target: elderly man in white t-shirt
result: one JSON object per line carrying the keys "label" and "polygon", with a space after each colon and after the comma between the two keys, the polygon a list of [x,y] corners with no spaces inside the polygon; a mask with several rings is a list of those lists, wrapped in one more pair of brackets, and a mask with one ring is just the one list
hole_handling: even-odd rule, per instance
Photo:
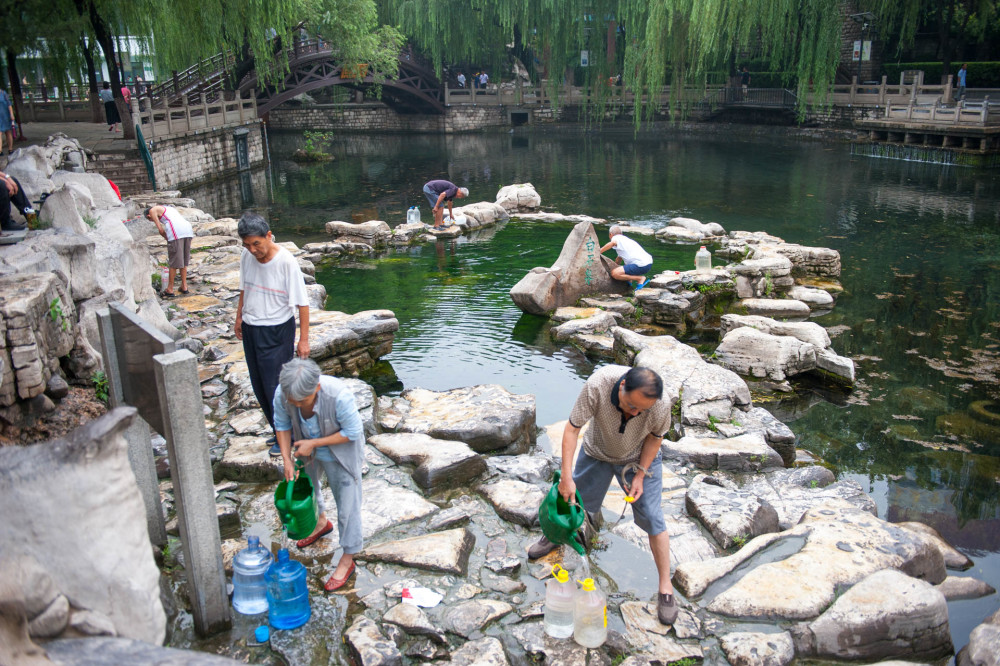
{"label": "elderly man in white t-shirt", "polygon": [[[304,279],[297,262],[290,252],[275,243],[267,222],[257,213],[245,213],[240,219],[237,230],[244,248],[240,261],[240,291],[235,324],[235,336],[242,341],[253,390],[260,406],[273,430],[274,426],[273,401],[282,366],[297,354],[301,358],[309,358],[309,308]],[[273,457],[282,456],[276,438],[272,436],[269,454]],[[295,345],[295,310],[299,313],[299,342]]]}
{"label": "elderly man in white t-shirt", "polygon": [[636,291],[645,287],[649,280],[642,277],[651,270],[653,259],[637,242],[624,235],[619,225],[613,225],[609,230],[610,241],[600,249],[602,253],[614,248],[617,254],[616,261],[619,265],[614,268],[611,275],[615,280],[634,282]]}

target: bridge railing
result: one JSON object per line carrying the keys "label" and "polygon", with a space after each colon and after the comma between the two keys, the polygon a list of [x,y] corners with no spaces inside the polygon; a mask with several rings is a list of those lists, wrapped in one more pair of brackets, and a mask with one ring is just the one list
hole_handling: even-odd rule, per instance
{"label": "bridge railing", "polygon": [[982,101],[961,101],[954,106],[944,106],[934,101],[922,103],[918,100],[912,100],[905,104],[890,104],[885,107],[884,119],[911,122],[933,123],[939,125],[965,125],[986,126],[1000,125],[1000,103],[990,101],[988,94]]}
{"label": "bridge railing", "polygon": [[244,96],[238,91],[220,91],[215,93],[200,93],[183,95],[182,99],[167,103],[165,99],[155,100],[148,98],[132,98],[131,108],[134,122],[139,124],[146,139],[165,139],[195,131],[237,126],[258,120],[255,95]]}

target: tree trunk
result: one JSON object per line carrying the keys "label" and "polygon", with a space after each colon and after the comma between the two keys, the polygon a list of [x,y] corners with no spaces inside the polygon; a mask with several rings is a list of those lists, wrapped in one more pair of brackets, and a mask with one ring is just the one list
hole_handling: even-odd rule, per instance
{"label": "tree trunk", "polygon": [[116,63],[116,52],[111,33],[107,24],[98,12],[94,0],[75,0],[78,11],[82,15],[85,8],[88,14],[95,37],[102,50],[108,69],[111,89],[122,120],[124,139],[135,139],[136,135],[133,127],[131,114],[121,95],[122,82]]}
{"label": "tree trunk", "polygon": [[17,125],[14,129],[15,138],[23,138],[23,132],[20,128],[22,120],[22,92],[20,80],[16,65],[16,59],[17,55],[13,50],[9,48],[5,50],[5,55],[8,78],[10,82],[10,96],[13,103],[15,114],[15,121]]}
{"label": "tree trunk", "polygon": [[86,63],[90,104],[92,112],[92,122],[97,123],[103,123],[102,108],[98,92],[98,85],[95,64],[92,51],[92,44],[87,41],[85,36],[81,34],[81,49]]}

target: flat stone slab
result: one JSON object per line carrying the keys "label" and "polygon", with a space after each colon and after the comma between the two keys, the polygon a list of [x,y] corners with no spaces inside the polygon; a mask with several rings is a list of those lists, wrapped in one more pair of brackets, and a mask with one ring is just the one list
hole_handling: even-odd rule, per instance
{"label": "flat stone slab", "polygon": [[501,479],[494,482],[480,485],[478,489],[493,507],[501,518],[530,528],[538,523],[538,509],[544,497],[544,493],[535,485],[512,479]]}
{"label": "flat stone slab", "polygon": [[515,625],[509,629],[509,633],[521,646],[529,658],[540,663],[564,666],[586,666],[588,650],[571,639],[557,639],[547,635],[544,630],[542,622],[530,622]]}
{"label": "flat stone slab", "polygon": [[787,666],[795,657],[794,645],[791,636],[788,632],[772,633],[744,632],[733,632],[724,635],[720,639],[721,646],[731,666]]}
{"label": "flat stone slab", "polygon": [[426,490],[464,485],[476,478],[486,471],[486,464],[482,456],[474,452],[464,442],[436,439],[424,434],[416,433],[378,434],[369,439],[370,444],[398,464],[412,464],[416,465],[412,475],[415,482]]}
{"label": "flat stone slab", "polygon": [[457,604],[446,609],[441,617],[442,625],[450,632],[468,638],[472,633],[480,630],[493,621],[513,611],[514,607],[510,603],[488,599],[474,599]]}
{"label": "flat stone slab", "polygon": [[[806,512],[793,529],[756,537],[734,555],[703,562],[687,562],[677,567],[673,581],[687,598],[693,598],[708,593],[701,603],[711,612],[729,617],[780,620],[801,620],[817,617],[835,600],[837,591],[883,569],[897,569],[935,584],[944,580],[946,574],[941,553],[930,539],[898,527],[844,502],[833,501]],[[712,586],[724,578],[727,585]],[[766,549],[766,556],[757,556]]]}
{"label": "flat stone slab", "polygon": [[551,484],[554,470],[559,466],[549,456],[542,454],[525,454],[516,456],[490,456],[487,461],[488,467],[508,476],[532,484]]}
{"label": "flat stone slab", "polygon": [[664,440],[661,449],[665,458],[691,464],[700,470],[721,470],[737,472],[748,472],[784,466],[781,456],[767,445],[763,435],[754,432],[731,438],[702,438],[687,436],[675,442]]}
{"label": "flat stone slab", "polygon": [[435,438],[465,442],[474,451],[480,453],[504,450],[513,453],[524,453],[535,441],[535,401],[533,395],[511,393],[500,385],[479,385],[441,392],[419,389],[404,390],[402,397],[408,404],[408,409],[396,427],[396,432],[423,433]]}
{"label": "flat stone slab", "polygon": [[603,311],[599,311],[588,317],[571,319],[550,329],[550,334],[553,340],[561,341],[573,338],[580,335],[605,333],[612,327],[617,325],[622,316]]}
{"label": "flat stone slab", "polygon": [[631,316],[635,311],[635,306],[623,297],[619,296],[610,296],[606,297],[585,297],[580,300],[581,305],[587,308],[597,308],[611,312],[615,312],[625,316]]}
{"label": "flat stone slab", "polygon": [[451,654],[450,665],[455,666],[505,666],[509,664],[503,645],[500,640],[494,637],[487,637],[467,642]]}
{"label": "flat stone slab", "polygon": [[829,335],[823,327],[814,322],[781,322],[766,316],[752,315],[724,314],[721,319],[720,330],[720,335],[723,339],[730,331],[743,327],[753,328],[764,333],[780,336],[790,336],[815,346],[819,349],[829,348],[831,341]]}
{"label": "flat stone slab", "polygon": [[980,598],[994,594],[997,590],[985,582],[976,578],[968,577],[948,576],[944,581],[936,586],[945,597],[949,601]]}
{"label": "flat stone slab", "polygon": [[632,655],[667,664],[686,659],[702,660],[703,652],[698,642],[682,642],[668,635],[670,628],[659,623],[656,612],[655,605],[650,603],[624,602],[620,609],[626,628],[624,637]]}
{"label": "flat stone slab", "polygon": [[603,218],[597,218],[580,214],[576,214],[566,215],[557,213],[535,212],[525,212],[521,211],[510,215],[514,219],[547,222],[570,222],[575,223],[586,222],[595,225],[605,225],[609,222]]}
{"label": "flat stone slab", "polygon": [[464,576],[467,570],[468,559],[475,542],[474,536],[464,527],[390,542],[366,548],[358,557],[365,560],[386,562],[426,570]]}
{"label": "flat stone slab", "polygon": [[746,309],[748,315],[759,315],[774,318],[799,318],[804,319],[808,317],[811,311],[807,304],[797,300],[789,299],[765,299],[743,299],[738,304]]}
{"label": "flat stone slab", "polygon": [[279,458],[272,458],[268,453],[270,446],[263,437],[255,436],[242,436],[231,438],[222,459],[217,465],[215,471],[219,478],[248,482],[268,482],[279,481],[284,478],[283,467]]}

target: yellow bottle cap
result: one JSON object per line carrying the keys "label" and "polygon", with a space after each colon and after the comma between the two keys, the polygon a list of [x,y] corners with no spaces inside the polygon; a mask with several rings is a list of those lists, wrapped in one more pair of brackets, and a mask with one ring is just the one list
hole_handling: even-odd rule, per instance
{"label": "yellow bottle cap", "polygon": [[588,578],[582,581],[576,581],[581,584],[583,591],[592,591],[596,589],[594,582],[592,578]]}
{"label": "yellow bottle cap", "polygon": [[624,499],[627,503],[633,503],[635,500],[635,498],[631,496],[625,496]]}
{"label": "yellow bottle cap", "polygon": [[569,579],[569,572],[567,571],[558,564],[554,564],[552,568],[552,572],[553,576],[558,582],[562,583],[566,583]]}

